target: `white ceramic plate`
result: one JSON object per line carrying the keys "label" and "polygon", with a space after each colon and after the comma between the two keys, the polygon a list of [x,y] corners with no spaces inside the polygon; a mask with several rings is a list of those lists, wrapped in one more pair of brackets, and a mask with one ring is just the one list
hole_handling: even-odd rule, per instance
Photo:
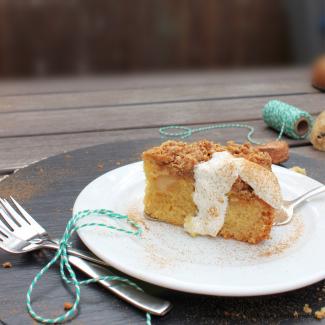
{"label": "white ceramic plate", "polygon": [[[107,208],[123,214],[128,214],[143,222],[144,233],[141,238],[112,232],[99,228],[84,228],[78,231],[79,236],[93,253],[117,269],[136,278],[161,286],[182,291],[209,295],[238,296],[264,295],[282,292],[302,287],[316,282],[325,278],[325,261],[324,257],[325,237],[325,195],[320,195],[311,200],[300,208],[295,219],[290,225],[272,228],[272,238],[256,246],[236,241],[219,238],[197,237],[192,239],[182,228],[159,222],[143,219],[143,200],[145,181],[142,162],[137,162],[111,171],[96,179],[83,189],[75,202],[73,213],[86,209]],[[292,199],[321,184],[317,181],[275,165],[273,169],[277,176],[285,199]],[[114,222],[102,217],[87,217],[94,221],[100,221],[125,227],[125,221]]]}

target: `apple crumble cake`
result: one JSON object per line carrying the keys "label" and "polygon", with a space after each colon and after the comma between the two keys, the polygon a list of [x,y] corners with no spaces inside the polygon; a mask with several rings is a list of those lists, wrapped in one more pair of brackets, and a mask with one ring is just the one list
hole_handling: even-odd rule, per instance
{"label": "apple crumble cake", "polygon": [[144,201],[145,213],[152,218],[183,227],[189,233],[194,236],[199,235],[221,236],[255,244],[269,237],[274,218],[275,212],[282,204],[282,199],[279,185],[276,177],[271,170],[271,159],[268,153],[262,152],[248,144],[241,145],[230,142],[224,146],[205,140],[192,143],[188,143],[177,141],[167,141],[158,146],[143,152],[144,169],[146,178],[146,185]]}

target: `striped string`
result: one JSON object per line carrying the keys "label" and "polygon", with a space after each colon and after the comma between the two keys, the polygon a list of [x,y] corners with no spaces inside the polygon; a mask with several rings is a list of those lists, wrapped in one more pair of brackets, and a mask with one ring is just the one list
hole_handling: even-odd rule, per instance
{"label": "striped string", "polygon": [[[262,110],[263,120],[268,126],[278,131],[278,135],[276,141],[280,140],[284,134],[293,139],[304,139],[308,137],[314,120],[310,114],[284,102],[276,100],[271,100],[266,104]],[[252,138],[255,131],[254,127],[250,125],[238,123],[223,123],[221,124],[215,124],[197,128],[193,128],[184,126],[170,125],[172,126],[161,127],[159,130],[162,138],[173,138],[184,139],[189,137],[194,133],[203,132],[215,129],[236,128],[244,128],[248,129],[247,140],[253,144],[264,144]],[[304,117],[308,125],[308,129],[306,133],[302,134],[298,134],[295,127],[297,122]],[[170,132],[170,130],[179,130],[176,132]]]}
{"label": "striped string", "polygon": [[[80,303],[81,294],[80,289],[81,285],[85,285],[97,282],[100,280],[119,281],[121,284],[126,283],[141,291],[144,291],[137,284],[125,278],[118,276],[102,276],[98,278],[79,281],[68,260],[68,253],[67,249],[71,246],[70,241],[71,236],[79,229],[87,227],[100,227],[130,235],[139,236],[142,232],[140,226],[131,220],[125,215],[121,215],[110,210],[102,209],[97,209],[95,210],[85,210],[77,213],[70,219],[67,225],[63,236],[60,242],[60,248],[49,262],[34,278],[27,292],[26,299],[27,309],[30,315],[36,320],[42,323],[54,324],[67,322],[77,316],[78,312],[78,307]],[[46,318],[36,313],[32,307],[31,300],[32,292],[38,282],[42,277],[59,259],[60,261],[60,274],[65,283],[74,286],[75,298],[72,308],[68,311],[55,318]],[[93,222],[89,223],[85,223],[77,226],[78,221],[90,215],[105,217],[113,219],[125,220],[134,230],[119,228],[103,223],[97,223]],[[146,324],[151,325],[151,317],[150,313],[146,313]]]}
{"label": "striped string", "polygon": [[[246,124],[232,123],[224,123],[222,124],[217,124],[205,126],[206,127],[193,128],[182,126],[173,125],[159,128],[159,131],[162,138],[175,138],[184,139],[190,137],[194,133],[202,132],[211,130],[215,129],[236,128],[244,128],[249,130],[247,137],[248,141],[254,144],[258,145],[263,143],[256,141],[252,137],[255,131],[254,127]],[[279,134],[277,140],[281,139],[283,133],[283,129]],[[170,132],[168,131],[175,129],[181,131],[175,132]]]}
{"label": "striped string", "polygon": [[[298,108],[281,101],[277,100],[271,100],[266,104],[262,110],[262,114],[264,122],[269,126],[278,131],[282,130],[287,136],[293,139],[306,139],[311,131],[313,124],[313,117],[309,113]],[[302,119],[304,119],[307,125],[307,127],[304,133],[300,134],[297,131],[297,123]]]}

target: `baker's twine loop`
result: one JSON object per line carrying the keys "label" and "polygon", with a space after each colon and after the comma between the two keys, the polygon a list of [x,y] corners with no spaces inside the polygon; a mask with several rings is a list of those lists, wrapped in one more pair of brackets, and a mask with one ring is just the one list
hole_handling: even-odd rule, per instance
{"label": "baker's twine loop", "polygon": [[[279,132],[276,141],[278,141],[282,138],[284,134],[293,139],[306,139],[311,131],[313,120],[312,116],[308,113],[284,102],[276,100],[271,100],[266,104],[262,110],[263,119],[266,124]],[[171,138],[184,139],[190,137],[193,133],[204,132],[215,129],[234,128],[244,128],[248,129],[247,140],[253,144],[259,145],[264,144],[252,138],[255,131],[254,127],[250,125],[239,123],[222,123],[220,124],[215,124],[197,128],[193,128],[185,126],[173,125],[162,127],[159,130],[162,138]],[[307,131],[303,134],[299,134],[297,131],[297,122],[303,118],[307,124]],[[174,132],[171,130],[177,130]]]}
{"label": "baker's twine loop", "polygon": [[[125,283],[132,286],[141,291],[143,291],[137,284],[125,278],[118,276],[102,276],[98,278],[79,281],[77,278],[75,273],[68,260],[68,252],[67,250],[71,245],[69,241],[72,235],[79,229],[87,227],[99,227],[122,233],[129,235],[139,236],[142,232],[141,227],[136,223],[128,218],[128,216],[116,213],[110,210],[102,209],[98,209],[94,210],[87,210],[81,211],[74,215],[68,222],[63,236],[60,242],[60,246],[54,257],[49,262],[34,278],[27,292],[26,301],[28,313],[35,319],[40,322],[50,324],[64,323],[76,317],[78,313],[78,307],[80,303],[81,294],[80,289],[81,285],[85,285],[97,282],[100,280],[119,281],[121,284]],[[59,259],[60,261],[60,274],[65,283],[74,286],[75,298],[72,308],[66,312],[55,318],[45,318],[35,312],[31,304],[31,294],[36,285],[41,278]],[[135,230],[120,228],[102,223],[91,222],[82,224],[77,226],[77,222],[81,219],[91,215],[105,217],[113,219],[125,220],[127,224],[131,225]],[[146,313],[146,324],[151,325],[151,317],[150,313]]]}
{"label": "baker's twine loop", "polygon": [[[184,139],[189,137],[194,133],[203,132],[215,129],[234,128],[245,128],[249,130],[247,137],[248,141],[249,141],[254,144],[263,144],[252,138],[252,136],[255,131],[254,127],[246,124],[234,123],[224,123],[222,124],[217,124],[205,126],[206,127],[193,128],[182,126],[173,125],[159,128],[159,131],[163,139],[164,138],[173,138]],[[181,130],[183,131],[175,132],[171,132],[169,131],[174,129],[177,130]]]}

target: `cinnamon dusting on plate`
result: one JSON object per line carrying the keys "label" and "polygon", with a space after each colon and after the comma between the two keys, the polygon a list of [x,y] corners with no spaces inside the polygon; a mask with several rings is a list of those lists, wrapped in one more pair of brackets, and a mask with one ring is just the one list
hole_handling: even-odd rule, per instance
{"label": "cinnamon dusting on plate", "polygon": [[146,222],[146,220],[143,214],[143,212],[139,211],[140,210],[135,207],[130,207],[127,213],[128,218],[139,225],[143,228],[147,230],[149,229],[148,225]]}
{"label": "cinnamon dusting on plate", "polygon": [[293,231],[288,238],[282,240],[278,243],[263,251],[257,256],[261,257],[267,257],[275,255],[278,255],[282,253],[288,249],[293,246],[303,233],[304,227],[302,222],[297,216],[293,219],[292,223],[294,223],[295,227]]}
{"label": "cinnamon dusting on plate", "polygon": [[145,246],[145,249],[148,254],[149,259],[150,263],[152,263],[160,268],[165,268],[171,266],[171,260],[164,257],[155,253],[154,251],[156,250],[155,246],[149,243],[148,242]]}

